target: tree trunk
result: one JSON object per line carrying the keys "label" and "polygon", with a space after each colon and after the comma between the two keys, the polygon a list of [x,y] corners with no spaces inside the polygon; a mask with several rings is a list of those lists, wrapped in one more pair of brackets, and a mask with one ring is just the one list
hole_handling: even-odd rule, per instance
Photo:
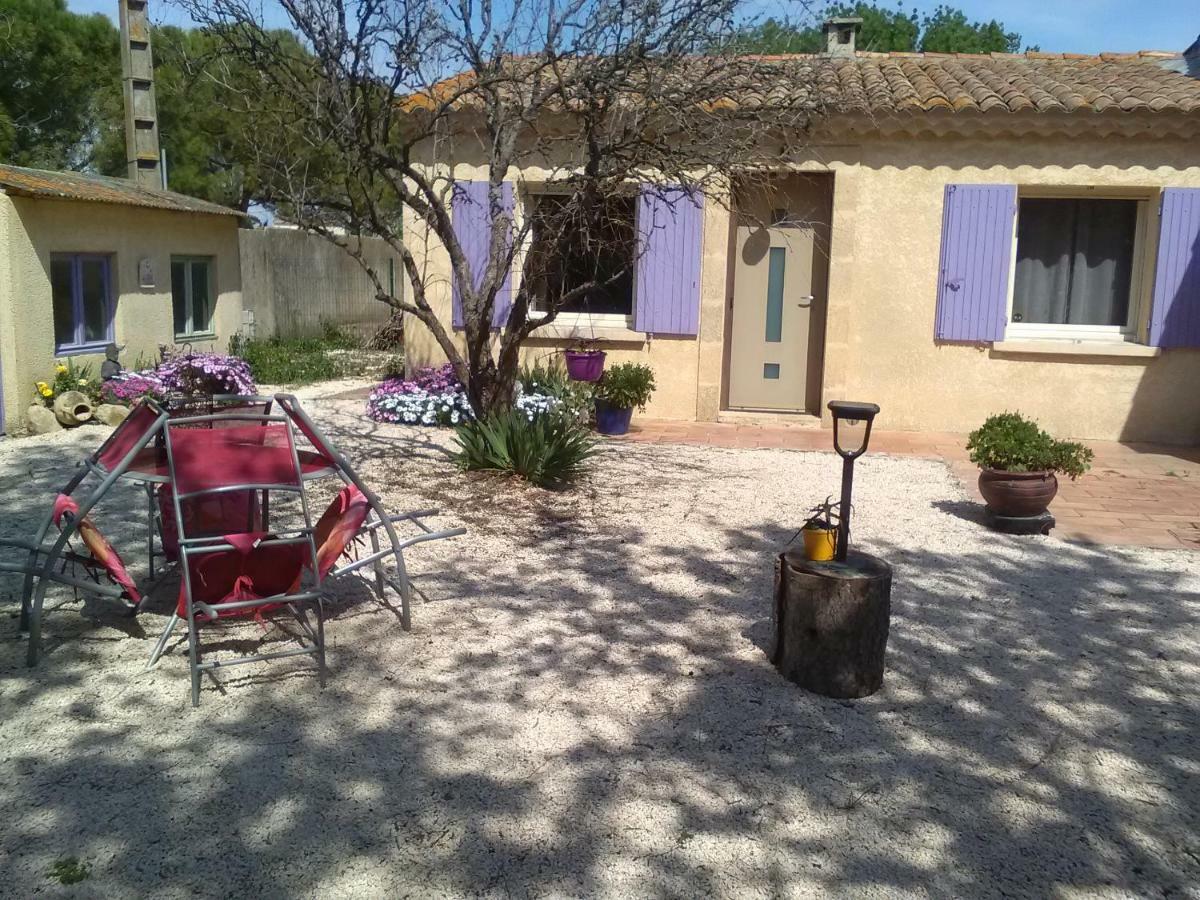
{"label": "tree trunk", "polygon": [[884,561],[870,555],[851,552],[846,562],[811,562],[797,549],[782,553],[777,560],[773,617],[774,639],[770,659],[786,678],[813,692],[829,697],[854,698],[870,695],[882,687],[885,655],[890,619],[891,568]]}
{"label": "tree trunk", "polygon": [[510,409],[514,405],[517,372],[514,367],[500,368],[489,358],[482,363],[477,370],[471,373],[467,388],[468,398],[476,415],[480,417],[496,412],[500,412]]}

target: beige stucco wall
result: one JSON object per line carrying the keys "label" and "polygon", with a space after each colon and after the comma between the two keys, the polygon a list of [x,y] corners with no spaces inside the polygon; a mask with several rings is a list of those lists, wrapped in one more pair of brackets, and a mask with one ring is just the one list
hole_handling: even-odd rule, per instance
{"label": "beige stucco wall", "polygon": [[[881,428],[967,432],[990,413],[1014,408],[1033,416],[1052,432],[1066,437],[1197,443],[1200,438],[1200,350],[1169,350],[1156,357],[1056,355],[1000,352],[991,347],[935,343],[933,336],[944,186],[950,182],[1138,189],[1153,197],[1164,186],[1200,187],[1200,158],[1194,145],[1182,140],[1027,138],[983,141],[917,140],[865,143],[834,160],[835,187],[825,395],[875,401],[882,407]],[[1139,294],[1143,341],[1149,306],[1158,221],[1158,203],[1148,203],[1147,269]],[[1051,342],[1039,342],[1039,350],[1071,349]]]}
{"label": "beige stucco wall", "polygon": [[[610,364],[631,361],[647,364],[654,370],[657,388],[647,408],[647,415],[660,418],[694,420],[701,393],[719,391],[719,380],[714,381],[709,359],[702,368],[701,342],[692,337],[648,336],[625,329],[578,325],[541,329],[523,348],[522,361],[535,362],[570,347],[576,338],[598,338]],[[405,219],[405,239],[425,268],[426,297],[443,322],[450,323],[452,298],[449,256],[438,240],[413,216]],[[710,252],[728,236],[728,222],[708,203],[705,224],[705,253],[701,272],[704,296],[723,294],[725,249],[723,243],[713,259]],[[415,321],[406,328],[406,356],[409,367],[439,364],[447,358],[428,330]],[[486,169],[474,165],[456,164],[452,175],[459,180],[487,179]],[[513,180],[532,185],[547,178],[544,170],[531,169],[512,173]],[[522,191],[517,190],[515,216],[522,216]],[[520,264],[514,265],[514,279],[520,279]],[[721,288],[711,282],[714,278],[721,281]]]}
{"label": "beige stucco wall", "polygon": [[[1180,138],[1036,137],[860,139],[817,144],[806,158],[790,160],[786,168],[833,173],[834,184],[822,402],[836,398],[876,401],[884,409],[878,425],[886,429],[966,432],[992,412],[1019,408],[1062,437],[1200,443],[1200,350],[1170,350],[1155,356],[1111,356],[1058,352],[1078,348],[1041,341],[1037,353],[1015,353],[982,346],[940,344],[933,339],[944,186],[949,183],[1010,183],[1029,189],[1037,186],[1122,188],[1153,198],[1164,186],[1200,186],[1200,156],[1191,142]],[[721,412],[726,366],[726,301],[729,289],[730,212],[722,197],[709,196],[705,208],[700,334],[695,338],[655,338],[597,330],[612,361],[637,360],[654,367],[658,389],[647,414],[662,418],[714,420]],[[425,268],[430,299],[445,321],[449,321],[451,297],[448,257],[417,220],[408,220],[406,233]],[[1146,269],[1139,294],[1143,330],[1148,315],[1158,221],[1157,201],[1147,203]],[[414,323],[406,335],[411,360],[417,365],[441,361],[444,357],[427,331]],[[567,335],[531,342],[529,353],[542,354],[571,345]],[[462,180],[487,178],[481,167],[454,163],[453,176]],[[537,169],[509,174],[517,182],[537,182],[545,176]]]}
{"label": "beige stucco wall", "polygon": [[[121,362],[131,368],[140,354],[152,359],[160,344],[175,345],[169,280],[171,255],[213,256],[217,301],[214,316],[216,340],[193,343],[195,349],[224,349],[241,322],[241,284],[238,247],[238,223],[236,217],[173,212],[110,204],[55,200],[38,200],[0,195],[0,364],[3,368],[5,410],[8,431],[17,429],[33,396],[33,382],[52,378],[55,355],[49,266],[51,253],[110,253],[116,301],[114,328],[116,342],[126,346]],[[152,260],[156,286],[146,289],[139,285],[138,262],[145,257]],[[77,362],[90,362],[97,373],[103,354],[84,354],[71,357]]]}

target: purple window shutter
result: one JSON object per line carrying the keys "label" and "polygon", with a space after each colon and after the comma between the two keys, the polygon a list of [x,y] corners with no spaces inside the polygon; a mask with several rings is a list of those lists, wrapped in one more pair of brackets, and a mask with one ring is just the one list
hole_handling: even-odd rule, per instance
{"label": "purple window shutter", "polygon": [[1012,185],[951,184],[945,187],[941,250],[935,321],[935,338],[947,341],[1001,341],[1005,332],[1014,217],[1016,210],[1016,187]]}
{"label": "purple window shutter", "polygon": [[[512,275],[511,264],[497,293],[494,301],[492,322],[495,329],[502,329],[507,323],[512,303]],[[508,233],[508,240],[511,247],[513,213],[514,209],[514,194],[512,182],[506,181],[501,184],[501,212],[504,217],[503,221]]]}
{"label": "purple window shutter", "polygon": [[[488,200],[488,181],[456,181],[451,202],[452,223],[476,288],[481,283],[488,264],[492,218]],[[511,306],[511,269],[496,295],[493,308],[493,327],[501,327],[507,320]],[[504,222],[510,233],[514,202],[512,183],[505,181],[501,187],[500,208],[497,212],[497,222]],[[456,277],[452,289],[452,325],[460,329],[464,323],[462,290]]]}
{"label": "purple window shutter", "polygon": [[1160,347],[1200,347],[1200,188],[1168,188],[1163,191],[1160,219],[1160,232],[1149,336],[1149,344]]}
{"label": "purple window shutter", "polygon": [[635,330],[648,333],[676,335],[697,335],[699,322],[701,245],[703,233],[703,194],[689,192],[682,188],[653,188],[647,185],[642,188],[637,207],[637,224],[640,254],[636,268]]}

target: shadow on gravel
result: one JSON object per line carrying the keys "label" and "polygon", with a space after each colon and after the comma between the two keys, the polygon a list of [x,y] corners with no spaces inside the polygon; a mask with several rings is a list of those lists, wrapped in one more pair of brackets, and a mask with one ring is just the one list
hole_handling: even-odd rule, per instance
{"label": "shadow on gravel", "polygon": [[[1177,574],[1121,552],[999,536],[987,552],[957,553],[880,543],[870,546],[896,568],[887,682],[877,696],[854,704],[812,696],[779,678],[761,653],[746,653],[740,641],[766,644],[773,557],[795,530],[778,524],[716,522],[699,509],[691,520],[723,535],[722,549],[693,546],[682,521],[665,565],[645,566],[648,532],[526,515],[495,523],[530,566],[442,568],[417,580],[432,602],[453,605],[470,627],[452,654],[455,673],[396,698],[395,681],[422,682],[421,634],[406,637],[412,658],[381,658],[369,645],[336,647],[331,685],[321,693],[308,673],[288,670],[222,682],[237,704],[207,688],[199,715],[180,696],[155,713],[179,717],[178,738],[165,754],[146,753],[136,727],[93,722],[82,697],[72,733],[52,754],[3,755],[5,794],[18,779],[31,796],[3,826],[2,849],[14,858],[92,844],[113,848],[96,883],[109,895],[209,891],[212,867],[242,895],[289,896],[329,892],[390,893],[398,882],[436,892],[589,895],[605,891],[613,855],[629,859],[642,895],[787,894],[803,869],[809,888],[953,895],[1044,894],[1066,886],[1144,895],[1183,892],[1199,878],[1195,779],[1200,767],[1200,698],[1195,689],[1196,644],[1180,656],[1181,636],[1197,631],[1196,596],[1182,594]],[[509,746],[515,717],[535,716],[540,703],[575,716],[580,732],[570,751],[532,763],[518,756],[463,770],[454,761],[483,745]],[[591,693],[600,681],[634,678],[665,685],[650,707],[609,710],[610,720],[633,730],[632,741],[597,726]],[[12,717],[30,690],[72,694],[78,672],[51,659],[28,687],[0,686],[4,717]],[[670,811],[669,842],[643,838],[625,810],[633,792]],[[697,848],[747,839],[758,846],[732,881]],[[390,614],[365,597],[342,608],[336,617],[375,616],[375,629],[399,629]],[[493,620],[538,615],[537,639],[494,631]],[[547,819],[560,837],[550,842],[497,822]],[[564,766],[572,773],[567,794],[545,795],[541,778]],[[396,454],[395,439],[373,437],[366,422],[359,435],[379,458]],[[703,590],[683,595],[671,587],[670,573],[687,572]],[[1093,768],[1103,758],[1123,776],[1117,793]],[[341,883],[349,865],[383,879]],[[100,659],[85,639],[59,651]],[[441,456],[442,450],[416,440],[404,451]],[[3,653],[13,656],[12,625],[5,625]],[[603,579],[581,585],[577,572],[604,572]],[[209,788],[199,796],[187,786],[201,776]],[[547,697],[538,686],[552,675],[556,692]],[[21,500],[5,489],[0,510]],[[691,478],[696,472],[659,472],[663,478]],[[472,630],[490,637],[477,653]],[[4,680],[17,672],[12,659],[4,659]],[[23,895],[39,884],[12,884]]]}

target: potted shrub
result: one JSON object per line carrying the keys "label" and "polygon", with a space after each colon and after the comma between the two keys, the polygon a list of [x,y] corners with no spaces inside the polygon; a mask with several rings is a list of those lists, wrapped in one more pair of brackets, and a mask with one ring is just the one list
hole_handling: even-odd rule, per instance
{"label": "potted shrub", "polygon": [[835,556],[838,525],[835,521],[835,505],[828,496],[825,501],[812,508],[809,515],[801,529],[804,545],[805,557],[811,561],[831,561]]}
{"label": "potted shrub", "polygon": [[1017,413],[1006,412],[989,417],[982,426],[970,434],[967,445],[971,461],[980,467],[979,489],[990,511],[1001,517],[1034,517],[1043,514],[1057,493],[1058,485],[1056,473],[1075,479],[1090,468],[1094,452],[1080,443],[1056,440],[1032,421]]}
{"label": "potted shrub", "polygon": [[596,382],[602,377],[606,355],[605,351],[597,349],[595,339],[586,339],[578,342],[575,347],[564,352],[567,373],[570,379],[583,382]]}
{"label": "potted shrub", "polygon": [[620,435],[628,432],[634,406],[643,410],[655,388],[653,371],[647,366],[633,363],[624,363],[609,368],[596,385],[594,393],[597,431],[609,435]]}

